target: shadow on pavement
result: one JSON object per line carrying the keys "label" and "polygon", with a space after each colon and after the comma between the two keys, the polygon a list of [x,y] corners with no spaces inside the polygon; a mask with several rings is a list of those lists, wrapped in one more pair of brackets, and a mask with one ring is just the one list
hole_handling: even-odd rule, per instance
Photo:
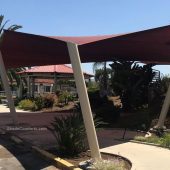
{"label": "shadow on pavement", "polygon": [[[14,156],[20,163],[21,165],[21,169],[30,170],[36,170],[45,169],[52,164],[44,160],[36,154],[31,151],[31,147],[27,145],[23,144],[16,144],[12,141],[10,140],[9,136],[5,134],[6,135],[0,135],[0,145],[7,149],[12,155],[10,155],[10,157]],[[3,153],[1,151],[0,156],[2,160],[4,157]],[[8,163],[7,161],[6,163]],[[3,168],[5,168],[4,166]],[[14,168],[13,170],[15,170]],[[18,168],[17,170],[19,170]],[[2,165],[1,166],[2,168]]]}
{"label": "shadow on pavement", "polygon": [[126,130],[125,132],[125,129],[103,129],[99,131],[98,130],[97,134],[100,148],[103,148],[111,146],[118,145],[120,144],[130,142],[128,141],[132,139],[136,136],[144,136],[145,134],[146,133],[136,131]]}

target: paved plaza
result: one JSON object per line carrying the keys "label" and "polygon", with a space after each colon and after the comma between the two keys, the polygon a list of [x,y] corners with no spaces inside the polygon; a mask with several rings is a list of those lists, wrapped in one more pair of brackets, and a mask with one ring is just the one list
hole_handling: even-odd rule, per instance
{"label": "paved plaza", "polygon": [[[148,145],[140,144],[124,141],[116,140],[122,138],[124,134],[124,129],[102,129],[97,131],[98,138],[100,147],[102,152],[117,154],[125,157],[132,162],[132,170],[170,170],[170,150]],[[54,116],[58,116],[70,114],[69,112],[59,113],[61,112],[52,112],[48,113],[38,112],[24,112],[20,110],[17,110],[18,114],[18,118],[19,124],[15,127],[22,127],[22,130],[14,130],[10,131],[13,126],[11,123],[11,116],[9,113],[9,109],[4,106],[5,105],[0,105],[0,127],[13,133],[23,139],[33,144],[42,148],[47,149],[49,146],[52,147],[56,145],[56,140],[49,130],[45,128],[54,120]],[[126,130],[125,139],[130,139],[137,135],[146,135],[140,132],[130,131]],[[15,162],[16,166],[20,166],[19,161],[16,160],[14,156],[8,159]],[[6,155],[5,152],[0,152],[1,163],[3,160],[3,153]],[[0,146],[1,150],[5,150],[4,146]],[[27,130],[27,127],[32,127],[32,129]]]}

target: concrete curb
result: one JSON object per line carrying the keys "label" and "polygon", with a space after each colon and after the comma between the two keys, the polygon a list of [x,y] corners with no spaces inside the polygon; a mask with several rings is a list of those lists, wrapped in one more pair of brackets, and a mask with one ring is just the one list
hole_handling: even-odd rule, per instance
{"label": "concrete curb", "polygon": [[159,145],[159,144],[150,143],[139,141],[134,140],[130,140],[130,142],[142,144],[154,146],[159,147],[166,149],[170,149],[169,147]]}
{"label": "concrete curb", "polygon": [[158,145],[160,144],[157,144],[145,142],[134,140],[118,139],[113,139],[119,141],[123,141],[135,143],[148,145],[153,146],[160,147],[166,149],[170,149],[169,147]]}
{"label": "concrete curb", "polygon": [[24,143],[23,140],[16,136],[12,136],[14,135],[10,136],[10,139],[16,143],[19,144],[23,144]]}
{"label": "concrete curb", "polygon": [[72,164],[68,162],[63,159],[60,158],[55,155],[48,152],[35,146],[32,146],[32,149],[42,156],[46,159],[52,162],[57,168],[61,168],[63,170],[80,170],[82,169],[78,168]]}
{"label": "concrete curb", "polygon": [[[49,161],[55,166],[57,167],[55,168],[59,168],[63,170],[83,170],[80,168],[78,168],[72,164],[63,159],[60,158],[55,155],[48,152],[36,146],[31,146],[32,150],[36,152],[38,154],[43,158],[48,161]],[[18,144],[22,145],[27,141],[25,141],[19,137],[10,133],[6,133],[4,134],[8,134],[10,135],[10,139],[14,142]],[[122,158],[130,163],[133,168],[132,163],[128,158],[118,155],[114,154],[112,154],[110,155],[114,155],[122,157]],[[117,139],[114,140],[124,141],[128,141],[130,140]],[[140,142],[136,142],[132,140],[129,141],[131,142],[138,143]],[[104,153],[106,152],[102,152],[100,153]]]}

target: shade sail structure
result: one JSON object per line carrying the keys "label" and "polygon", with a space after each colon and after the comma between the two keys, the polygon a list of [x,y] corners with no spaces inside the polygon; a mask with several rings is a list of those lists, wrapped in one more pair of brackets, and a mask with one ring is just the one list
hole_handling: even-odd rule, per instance
{"label": "shade sail structure", "polygon": [[[66,64],[71,62],[73,69],[77,90],[79,97],[82,113],[86,130],[92,158],[101,159],[101,155],[99,151],[99,147],[89,100],[81,66],[81,62],[94,62],[111,61],[117,59],[136,61],[165,63],[170,63],[170,25],[158,28],[137,32],[121,35],[94,36],[86,37],[48,37],[9,31],[4,31],[3,40],[0,47],[0,74],[2,78],[10,110],[14,124],[17,122],[17,116],[8,81],[6,74],[5,65],[9,68],[12,67],[31,66],[61,64]],[[165,117],[169,108],[170,91],[170,87],[169,87],[161,113],[160,123],[158,123],[158,127],[161,127]]]}
{"label": "shade sail structure", "polygon": [[170,63],[170,25],[161,27],[142,31],[120,35],[91,36],[83,37],[65,37],[57,36],[49,37],[36,35],[17,32],[8,31],[4,31],[3,42],[0,47],[5,64],[8,68],[12,67],[29,66],[33,66],[57,64],[66,64],[70,63],[70,60],[67,47],[67,42],[72,42],[78,44],[78,47],[82,63],[83,62],[94,62],[111,61],[115,59],[120,59],[132,61],[139,61],[161,63]]}
{"label": "shade sail structure", "polygon": [[[6,67],[10,67],[31,66],[51,65],[56,64],[69,64],[70,62],[69,54],[68,53],[67,42],[73,42],[79,45],[103,39],[110,37],[111,36],[101,36],[79,37],[60,37],[62,36],[48,37],[29,34],[10,31],[5,30],[7,31],[4,31],[3,42],[0,49],[1,49],[3,57]],[[89,60],[87,56],[83,59],[83,62],[89,62],[92,60]]]}

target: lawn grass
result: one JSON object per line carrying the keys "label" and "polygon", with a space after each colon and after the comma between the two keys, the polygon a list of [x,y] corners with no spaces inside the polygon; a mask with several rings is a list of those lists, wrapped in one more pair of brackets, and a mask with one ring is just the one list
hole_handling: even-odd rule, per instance
{"label": "lawn grass", "polygon": [[166,133],[161,137],[159,137],[154,135],[150,137],[146,137],[148,138],[141,136],[136,136],[135,135],[134,140],[143,142],[156,144],[162,146],[162,147],[166,147],[170,148],[170,133]]}

